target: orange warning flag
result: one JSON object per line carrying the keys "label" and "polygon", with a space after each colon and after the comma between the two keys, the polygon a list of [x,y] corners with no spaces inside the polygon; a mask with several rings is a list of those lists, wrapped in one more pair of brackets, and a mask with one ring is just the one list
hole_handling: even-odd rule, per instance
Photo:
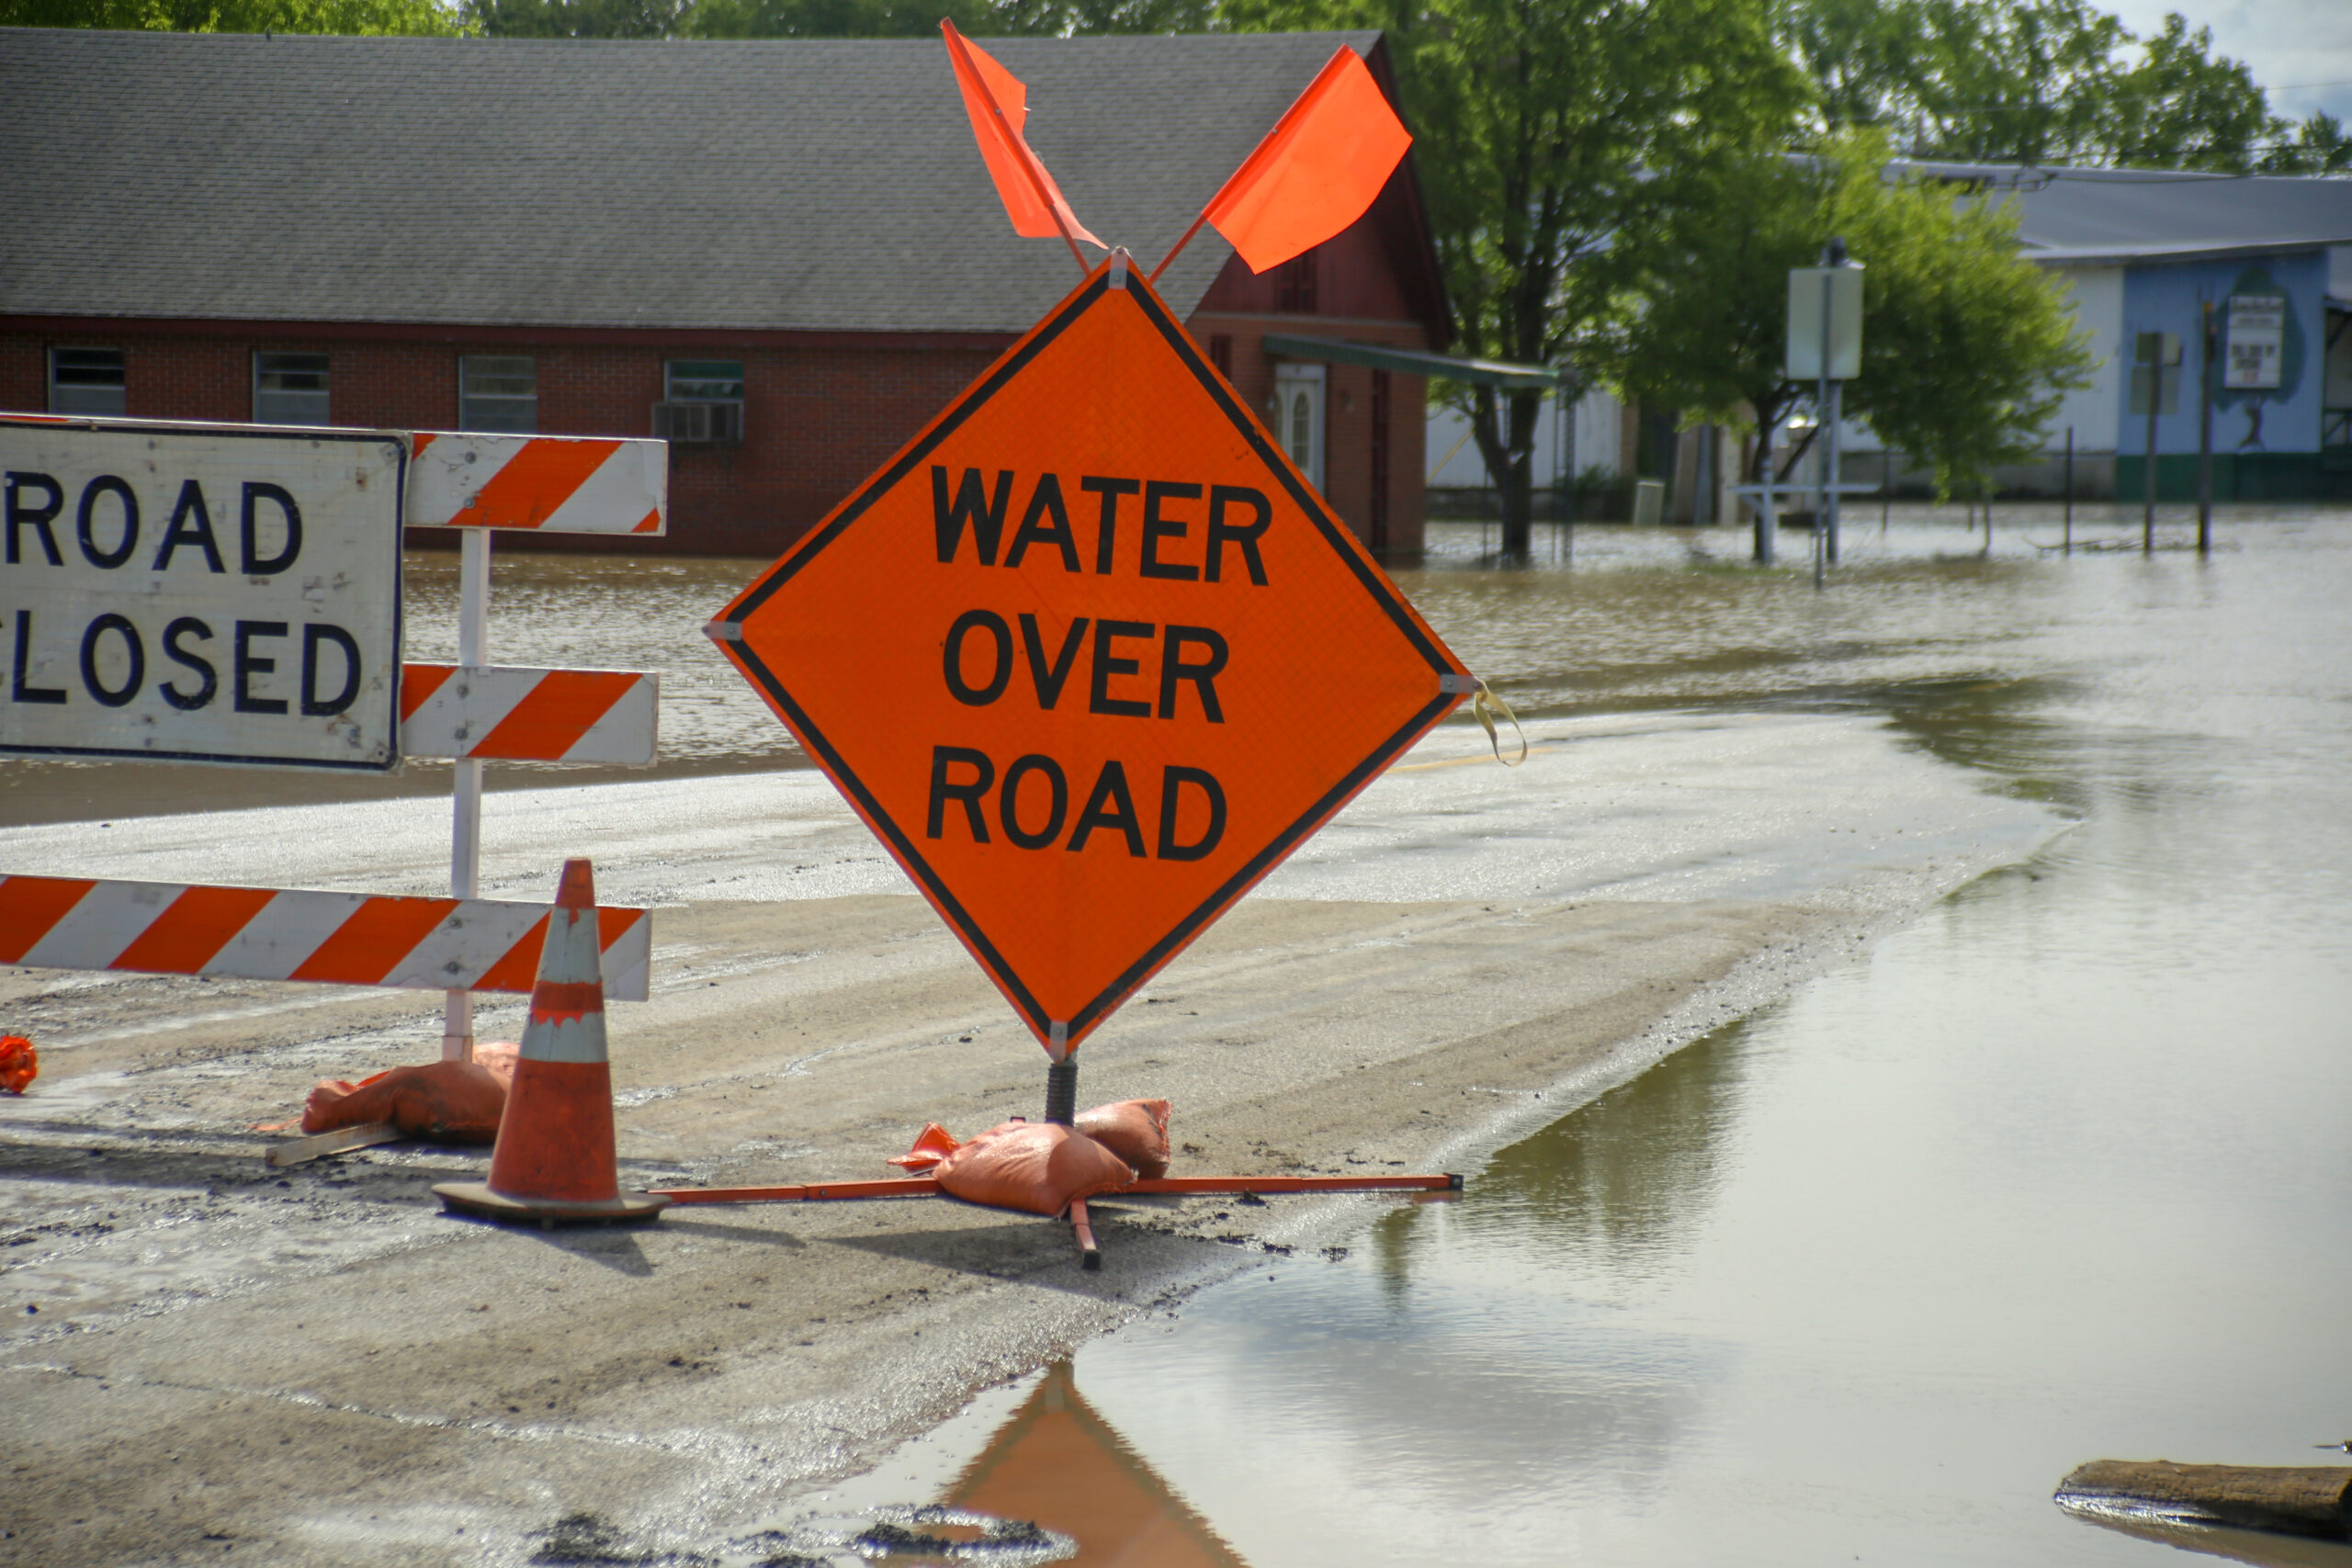
{"label": "orange warning flag", "polygon": [[951,20],[942,20],[942,29],[978,147],[1016,234],[1026,238],[1075,237],[1104,249],[1109,248],[1077,220],[1051,175],[1024,141],[1026,87],[983,51],[962,36]]}
{"label": "orange warning flag", "polygon": [[1369,209],[1413,140],[1361,58],[1344,44],[1209,204],[1204,214],[1257,273],[1263,273],[1345,230]]}

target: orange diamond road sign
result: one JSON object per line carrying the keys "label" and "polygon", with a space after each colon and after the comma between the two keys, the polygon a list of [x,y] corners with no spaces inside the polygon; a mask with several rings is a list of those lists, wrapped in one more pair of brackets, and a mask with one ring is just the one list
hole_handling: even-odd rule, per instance
{"label": "orange diamond road sign", "polygon": [[1283,455],[1123,254],[1105,264],[707,628],[884,842],[1057,1060],[1470,693],[1476,683]]}

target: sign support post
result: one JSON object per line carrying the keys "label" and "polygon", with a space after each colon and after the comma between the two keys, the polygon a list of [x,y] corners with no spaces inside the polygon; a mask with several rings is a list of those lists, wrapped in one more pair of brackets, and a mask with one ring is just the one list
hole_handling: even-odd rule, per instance
{"label": "sign support post", "polygon": [[1860,375],[1863,302],[1862,268],[1849,262],[1843,239],[1832,237],[1824,247],[1819,268],[1792,268],[1789,274],[1788,315],[1784,373],[1791,381],[1815,383],[1816,438],[1826,442],[1811,488],[1815,497],[1813,547],[1815,584],[1823,587],[1826,567],[1838,560],[1842,381]]}
{"label": "sign support post", "polygon": [[2153,553],[2157,471],[2158,415],[2177,412],[2183,354],[2179,336],[2171,333],[2143,332],[2136,333],[2131,412],[2144,413],[2146,443],[2143,462],[2143,554]]}
{"label": "sign support post", "polygon": [[2211,446],[2211,420],[2213,398],[2212,372],[2214,354],[2214,310],[2211,300],[2201,302],[2199,348],[2198,511],[2199,520],[2198,547],[2200,557],[2210,553],[2212,498]]}
{"label": "sign support post", "polygon": [[1826,560],[1834,558],[1835,502],[1829,487],[1836,483],[1838,433],[1837,419],[1838,383],[1831,378],[1832,276],[1826,269],[1841,258],[1841,248],[1835,241],[1824,252],[1824,269],[1820,281],[1819,377],[1816,390],[1816,412],[1825,448],[1816,468],[1822,481],[1816,490],[1813,558],[1815,587],[1824,587]]}
{"label": "sign support post", "polygon": [[[490,591],[491,529],[476,527],[462,530],[460,543],[460,599],[458,634],[458,664],[464,670],[485,668]],[[481,813],[484,761],[478,756],[466,756],[454,761],[451,897],[471,900],[479,896]],[[471,1061],[475,1053],[471,991],[455,988],[445,994],[445,1022],[441,1054],[444,1060]]]}

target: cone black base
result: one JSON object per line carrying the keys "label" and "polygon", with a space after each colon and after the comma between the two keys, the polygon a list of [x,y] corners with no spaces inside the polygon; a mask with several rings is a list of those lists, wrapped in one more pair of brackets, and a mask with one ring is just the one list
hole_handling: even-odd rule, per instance
{"label": "cone black base", "polygon": [[548,1225],[560,1224],[634,1223],[655,1219],[672,1200],[643,1192],[622,1192],[615,1199],[587,1203],[505,1196],[493,1191],[484,1183],[437,1183],[431,1190],[443,1200],[446,1209],[503,1223]]}

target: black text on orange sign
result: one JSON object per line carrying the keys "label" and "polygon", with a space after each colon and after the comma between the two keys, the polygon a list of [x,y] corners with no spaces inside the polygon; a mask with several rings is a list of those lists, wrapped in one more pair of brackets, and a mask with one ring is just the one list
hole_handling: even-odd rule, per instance
{"label": "black text on orange sign", "polygon": [[[1259,543],[1272,522],[1272,505],[1263,491],[1245,486],[1087,475],[1080,478],[1075,489],[1096,499],[1091,571],[1109,576],[1128,561],[1144,579],[1221,583],[1229,563],[1238,563],[1255,587],[1269,584]],[[954,564],[967,536],[978,565],[996,566],[1019,569],[1034,548],[1072,574],[1085,570],[1064,482],[1056,472],[1041,472],[1024,487],[1014,470],[997,470],[991,483],[978,468],[967,468],[952,485],[946,467],[931,466],[937,558],[942,564]],[[1027,497],[1008,543],[1004,536],[1015,498],[1025,487]],[[1196,555],[1193,529],[1200,528]]]}
{"label": "black text on orange sign", "polygon": [[[1070,852],[1084,852],[1100,833],[1105,845],[1123,847],[1131,858],[1182,862],[1199,861],[1216,849],[1225,831],[1227,809],[1224,788],[1206,770],[1174,764],[1161,768],[1157,797],[1141,811],[1124,761],[1106,760],[1072,819],[1070,778],[1057,761],[1042,754],[1023,755],[1000,771],[991,756],[975,748],[937,746],[933,747],[925,837],[943,840],[960,817],[960,828],[977,845],[991,843],[990,817],[1008,842],[1023,850],[1044,850],[1058,842]],[[1156,815],[1158,831],[1148,848],[1145,822]]]}

